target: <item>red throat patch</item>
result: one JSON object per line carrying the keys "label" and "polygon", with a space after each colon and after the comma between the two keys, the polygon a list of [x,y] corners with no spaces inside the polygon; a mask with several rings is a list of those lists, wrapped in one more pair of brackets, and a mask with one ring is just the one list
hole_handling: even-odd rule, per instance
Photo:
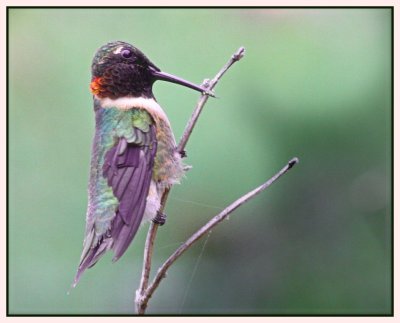
{"label": "red throat patch", "polygon": [[90,91],[93,93],[91,94],[97,95],[101,92],[102,84],[102,78],[100,77],[95,77],[90,84]]}

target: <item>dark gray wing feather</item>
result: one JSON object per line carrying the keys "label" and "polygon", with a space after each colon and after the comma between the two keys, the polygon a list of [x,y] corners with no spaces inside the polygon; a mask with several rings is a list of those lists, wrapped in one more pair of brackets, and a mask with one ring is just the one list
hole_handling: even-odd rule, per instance
{"label": "dark gray wing feather", "polygon": [[[134,143],[128,143],[124,137],[120,138],[117,144],[106,153],[103,168],[103,176],[107,179],[108,185],[112,188],[114,196],[119,200],[119,205],[112,223],[110,235],[113,241],[114,261],[121,257],[128,247],[136,233],[142,220],[146,204],[146,200],[149,189],[157,146],[155,126],[151,125],[148,132],[143,132],[139,129],[135,129],[136,132],[140,132],[143,139],[140,144]],[[148,141],[149,145],[145,145]]]}

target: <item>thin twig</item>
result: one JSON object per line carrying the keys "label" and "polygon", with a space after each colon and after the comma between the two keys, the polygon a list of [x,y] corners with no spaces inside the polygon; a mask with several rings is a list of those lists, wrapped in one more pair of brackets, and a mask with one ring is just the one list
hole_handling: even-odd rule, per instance
{"label": "thin twig", "polygon": [[[136,296],[135,300],[137,312],[139,314],[144,314],[148,303],[142,301],[144,298],[148,284],[151,267],[151,260],[153,252],[154,242],[159,224],[151,223],[148,232],[144,252],[144,256],[140,286],[136,292]],[[208,99],[209,93],[203,93],[198,101],[190,119],[187,124],[181,139],[177,147],[178,152],[182,153],[184,150],[195,125],[204,106]],[[244,47],[240,47],[231,57],[225,65],[216,75],[212,80],[205,80],[203,84],[210,92],[214,88],[221,78],[230,67],[244,56],[245,52]],[[170,190],[168,187],[164,192],[161,201],[160,212],[163,212],[169,195]]]}
{"label": "thin twig", "polygon": [[[208,95],[203,94],[200,98],[196,106],[188,123],[187,124],[177,149],[179,152],[183,152],[195,125],[204,106],[208,99]],[[212,80],[206,80],[202,83],[205,87],[206,85],[208,90],[212,91],[221,78],[225,73],[234,63],[238,61],[243,57],[245,53],[245,47],[240,47],[231,57],[225,65],[217,74]]]}
{"label": "thin twig", "polygon": [[[137,292],[142,293],[147,289],[149,278],[150,273],[153,247],[155,236],[157,232],[157,226],[156,226],[151,230],[148,232],[152,234],[147,235],[145,245],[145,250],[149,251],[144,254],[145,258],[143,263],[145,267],[143,270],[139,288]],[[150,225],[154,225],[153,221]],[[141,295],[137,296],[138,297]]]}
{"label": "thin twig", "polygon": [[145,308],[149,300],[160,283],[162,279],[166,277],[166,272],[177,259],[197,241],[209,232],[218,224],[228,217],[232,212],[267,188],[296,164],[298,163],[298,158],[293,158],[277,173],[267,181],[258,187],[239,198],[218,214],[197,231],[173,253],[164,263],[159,269],[155,277],[147,289],[141,301]]}
{"label": "thin twig", "polygon": [[[146,290],[148,285],[151,268],[151,264],[154,246],[154,242],[156,237],[157,231],[159,225],[151,221],[146,239],[144,250],[144,255],[141,280],[139,287],[136,293],[135,302],[136,306],[136,310],[138,314],[143,313],[143,315],[148,303],[144,304],[141,300]],[[162,197],[160,205],[160,212],[163,213],[168,196],[169,192],[169,188],[167,188]]]}

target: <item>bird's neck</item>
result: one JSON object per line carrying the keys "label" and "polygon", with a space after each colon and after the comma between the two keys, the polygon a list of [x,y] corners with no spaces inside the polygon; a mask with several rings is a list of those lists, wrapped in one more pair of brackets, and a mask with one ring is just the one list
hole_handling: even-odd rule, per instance
{"label": "bird's neck", "polygon": [[126,96],[128,97],[123,97],[115,99],[107,98],[102,98],[94,97],[98,102],[102,108],[115,108],[119,110],[142,109],[148,111],[155,121],[160,120],[160,119],[165,122],[169,125],[169,121],[167,116],[164,111],[154,98],[136,97]]}

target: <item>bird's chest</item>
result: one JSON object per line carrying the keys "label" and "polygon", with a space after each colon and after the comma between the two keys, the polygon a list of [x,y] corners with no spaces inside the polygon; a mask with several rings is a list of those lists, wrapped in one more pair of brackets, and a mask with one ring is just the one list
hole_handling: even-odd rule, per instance
{"label": "bird's chest", "polygon": [[163,186],[169,186],[178,183],[183,175],[184,171],[184,166],[182,162],[180,154],[176,150],[176,142],[168,121],[160,118],[154,117],[155,123],[156,124],[157,148],[153,172],[153,180]]}

